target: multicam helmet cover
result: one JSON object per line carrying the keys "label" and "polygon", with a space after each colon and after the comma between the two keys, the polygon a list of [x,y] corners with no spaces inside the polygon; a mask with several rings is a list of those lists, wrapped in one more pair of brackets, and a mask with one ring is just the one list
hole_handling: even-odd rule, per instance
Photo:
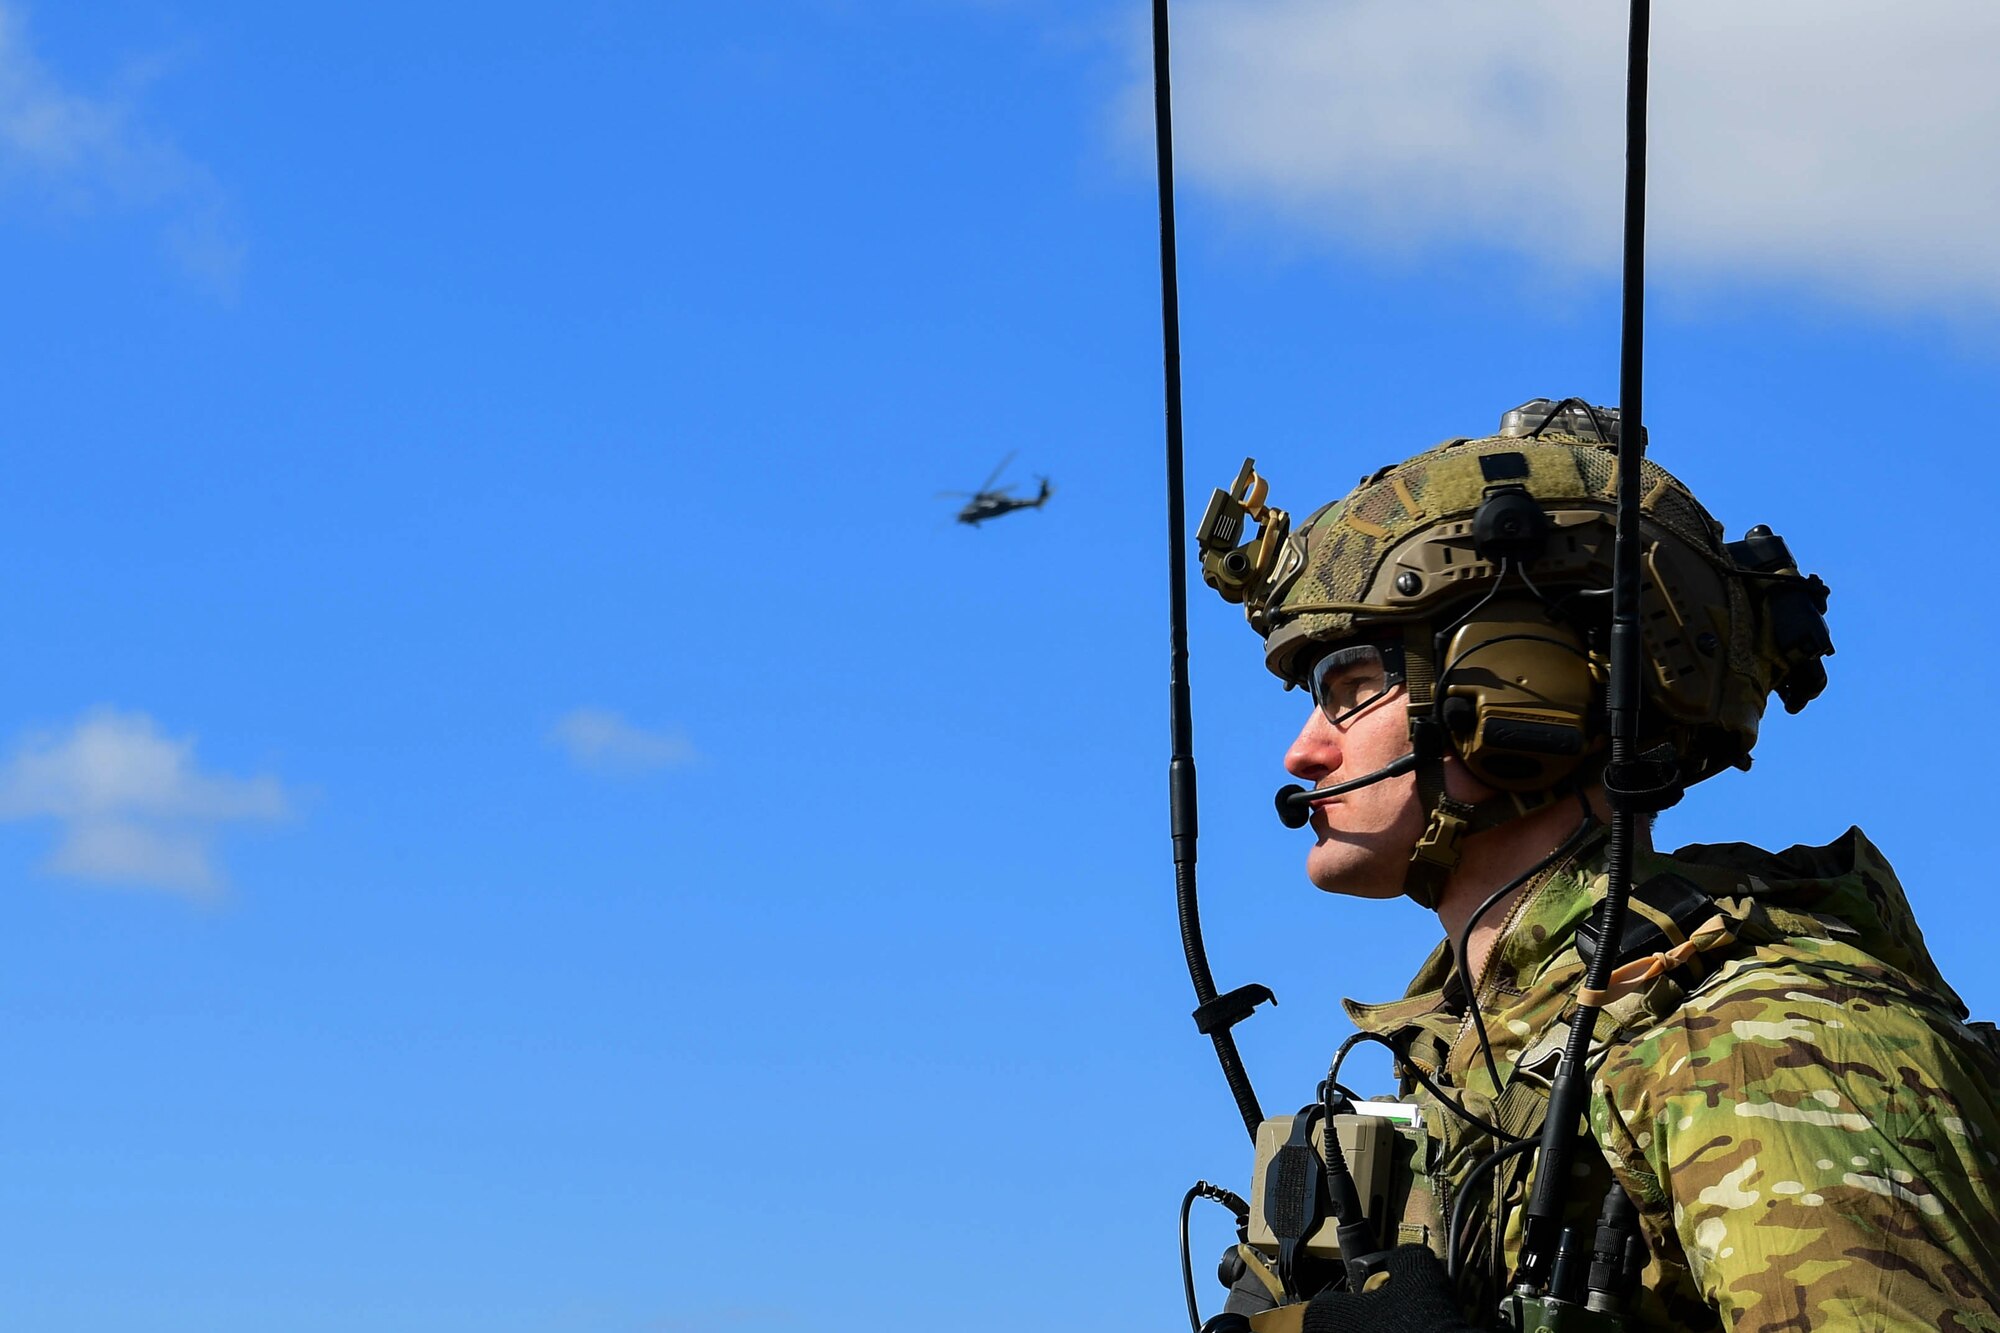
{"label": "multicam helmet cover", "polygon": [[[1313,513],[1294,532],[1285,513],[1264,504],[1265,483],[1248,460],[1234,487],[1217,493],[1200,532],[1205,579],[1230,601],[1243,603],[1249,623],[1264,637],[1267,666],[1289,684],[1300,684],[1326,646],[1358,635],[1443,631],[1504,582],[1583,627],[1600,680],[1607,650],[1597,626],[1608,620],[1617,484],[1615,444],[1581,433],[1508,434],[1452,441],[1365,478],[1350,495]],[[1776,689],[1794,712],[1825,686],[1825,584],[1800,576],[1781,540],[1760,527],[1741,543],[1725,543],[1723,530],[1678,479],[1646,460],[1641,504],[1644,584],[1642,611],[1649,734],[1675,743],[1683,786],[1730,766],[1747,767],[1767,698]],[[1482,510],[1505,493],[1517,511],[1540,509],[1545,535],[1531,556],[1508,561],[1478,525]],[[1260,525],[1252,541],[1236,544],[1246,518]],[[1546,426],[1571,428],[1561,413]]]}

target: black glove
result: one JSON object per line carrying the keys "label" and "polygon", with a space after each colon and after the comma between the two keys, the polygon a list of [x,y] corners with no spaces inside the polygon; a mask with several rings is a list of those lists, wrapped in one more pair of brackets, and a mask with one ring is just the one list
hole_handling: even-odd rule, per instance
{"label": "black glove", "polygon": [[1304,1333],[1476,1333],[1474,1326],[1466,1322],[1444,1267],[1429,1249],[1420,1245],[1404,1245],[1387,1253],[1383,1267],[1387,1280],[1377,1277],[1365,1292],[1325,1291],[1310,1300],[1303,1318]]}

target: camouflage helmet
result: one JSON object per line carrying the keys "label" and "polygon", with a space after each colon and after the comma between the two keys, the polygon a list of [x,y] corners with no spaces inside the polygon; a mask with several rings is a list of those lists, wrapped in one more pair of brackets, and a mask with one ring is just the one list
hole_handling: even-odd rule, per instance
{"label": "camouflage helmet", "polygon": [[[1464,622],[1469,607],[1500,601],[1573,626],[1592,682],[1604,683],[1617,486],[1616,412],[1571,401],[1536,400],[1507,414],[1496,436],[1454,440],[1367,476],[1348,497],[1317,510],[1293,532],[1284,512],[1263,504],[1266,485],[1249,460],[1231,490],[1216,492],[1200,534],[1205,579],[1230,601],[1240,602],[1264,640],[1267,666],[1289,685],[1303,684],[1315,660],[1337,641],[1390,634],[1429,653],[1429,670],[1446,666],[1442,630]],[[1644,712],[1647,741],[1674,743],[1682,788],[1729,766],[1747,767],[1767,699],[1773,691],[1795,712],[1825,687],[1820,658],[1833,650],[1823,619],[1827,588],[1817,577],[1801,577],[1782,539],[1761,526],[1735,544],[1683,484],[1655,463],[1642,463]],[[1255,537],[1238,545],[1247,518],[1259,524]],[[1594,689],[1591,713],[1601,716],[1601,689]]]}

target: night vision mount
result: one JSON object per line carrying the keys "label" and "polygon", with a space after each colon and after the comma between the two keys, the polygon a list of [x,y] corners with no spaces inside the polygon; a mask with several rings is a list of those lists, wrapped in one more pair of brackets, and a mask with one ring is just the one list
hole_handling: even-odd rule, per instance
{"label": "night vision mount", "polygon": [[[1204,581],[1230,603],[1239,604],[1260,597],[1261,590],[1276,582],[1290,529],[1289,513],[1265,504],[1269,482],[1255,471],[1254,459],[1246,459],[1228,490],[1216,489],[1196,533]],[[1246,524],[1256,524],[1256,532],[1244,540]]]}

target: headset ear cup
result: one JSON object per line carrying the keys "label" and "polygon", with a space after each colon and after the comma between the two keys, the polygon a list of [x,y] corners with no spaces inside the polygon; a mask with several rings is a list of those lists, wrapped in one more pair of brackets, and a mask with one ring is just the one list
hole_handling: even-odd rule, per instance
{"label": "headset ear cup", "polygon": [[1568,780],[1603,743],[1596,713],[1597,689],[1587,644],[1573,628],[1551,622],[1537,603],[1518,598],[1495,602],[1452,630],[1440,665],[1437,714],[1467,770],[1481,781],[1503,792],[1547,791]]}

